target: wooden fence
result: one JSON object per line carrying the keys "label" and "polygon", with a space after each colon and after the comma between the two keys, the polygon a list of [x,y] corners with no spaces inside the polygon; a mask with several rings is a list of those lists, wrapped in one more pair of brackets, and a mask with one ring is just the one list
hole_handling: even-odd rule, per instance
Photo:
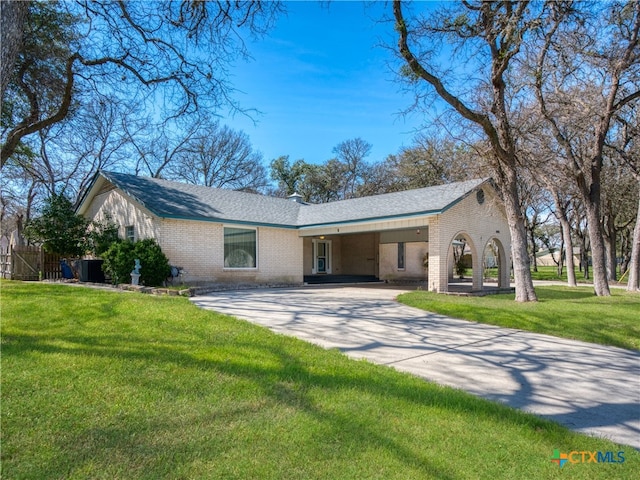
{"label": "wooden fence", "polygon": [[0,274],[2,278],[18,280],[33,281],[49,279],[58,279],[62,278],[62,272],[60,263],[61,257],[56,254],[50,254],[43,251],[40,247],[28,246],[14,246],[0,252]]}

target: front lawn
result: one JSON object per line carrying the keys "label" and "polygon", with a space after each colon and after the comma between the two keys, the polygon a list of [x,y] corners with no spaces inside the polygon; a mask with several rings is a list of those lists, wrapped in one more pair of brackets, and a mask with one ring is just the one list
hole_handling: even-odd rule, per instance
{"label": "front lawn", "polygon": [[[13,479],[412,479],[535,479],[635,479],[640,465],[640,455],[634,449],[572,433],[559,425],[385,367],[350,359],[336,350],[327,350],[224,315],[198,309],[186,299],[97,290],[80,287],[2,281],[2,411],[2,478]],[[567,453],[573,451],[623,453],[624,463],[600,464],[578,463],[560,467],[550,461],[555,450]]]}
{"label": "front lawn", "polygon": [[640,349],[640,295],[620,289],[611,289],[611,297],[596,297],[591,287],[572,288],[557,286],[535,287],[539,302],[515,303],[513,294],[490,295],[483,297],[465,297],[444,295],[423,291],[412,292],[399,296],[398,300],[402,303],[429,311],[463,319],[590,342],[636,350]]}

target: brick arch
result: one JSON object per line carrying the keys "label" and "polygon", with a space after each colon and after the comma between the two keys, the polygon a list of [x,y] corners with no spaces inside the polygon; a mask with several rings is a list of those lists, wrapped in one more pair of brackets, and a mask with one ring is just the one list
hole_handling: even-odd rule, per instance
{"label": "brick arch", "polygon": [[503,244],[497,236],[491,236],[483,246],[481,264],[484,265],[485,259],[485,253],[488,246],[492,241],[496,245],[498,257],[497,259],[498,265],[498,288],[506,288],[510,286],[510,271],[508,257]]}
{"label": "brick arch", "polygon": [[453,253],[453,241],[458,238],[463,237],[471,252],[472,262],[472,290],[482,290],[482,255],[479,254],[476,245],[477,243],[471,234],[465,230],[460,230],[449,239],[447,250],[447,265],[450,269],[454,262]]}

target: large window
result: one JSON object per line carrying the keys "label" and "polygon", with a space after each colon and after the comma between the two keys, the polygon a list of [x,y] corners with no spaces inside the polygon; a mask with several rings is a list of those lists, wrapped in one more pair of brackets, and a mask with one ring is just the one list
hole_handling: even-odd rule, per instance
{"label": "large window", "polygon": [[253,229],[234,228],[224,227],[224,267],[229,268],[256,268],[257,264],[256,258],[257,256],[257,231]]}

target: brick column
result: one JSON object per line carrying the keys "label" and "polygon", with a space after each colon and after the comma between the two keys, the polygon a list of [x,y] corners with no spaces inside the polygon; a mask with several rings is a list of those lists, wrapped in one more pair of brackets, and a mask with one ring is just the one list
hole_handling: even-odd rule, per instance
{"label": "brick column", "polygon": [[441,238],[441,234],[439,222],[440,216],[430,217],[429,226],[429,257],[428,280],[428,287],[429,291],[440,292],[446,292],[448,289],[448,277],[447,258],[448,244],[445,244]]}
{"label": "brick column", "polygon": [[474,238],[469,234],[468,234],[471,239],[471,244],[468,244],[471,250],[472,260],[472,290],[482,290],[483,282],[483,261],[484,250],[479,251],[480,248],[483,248],[482,237],[478,238]]}

